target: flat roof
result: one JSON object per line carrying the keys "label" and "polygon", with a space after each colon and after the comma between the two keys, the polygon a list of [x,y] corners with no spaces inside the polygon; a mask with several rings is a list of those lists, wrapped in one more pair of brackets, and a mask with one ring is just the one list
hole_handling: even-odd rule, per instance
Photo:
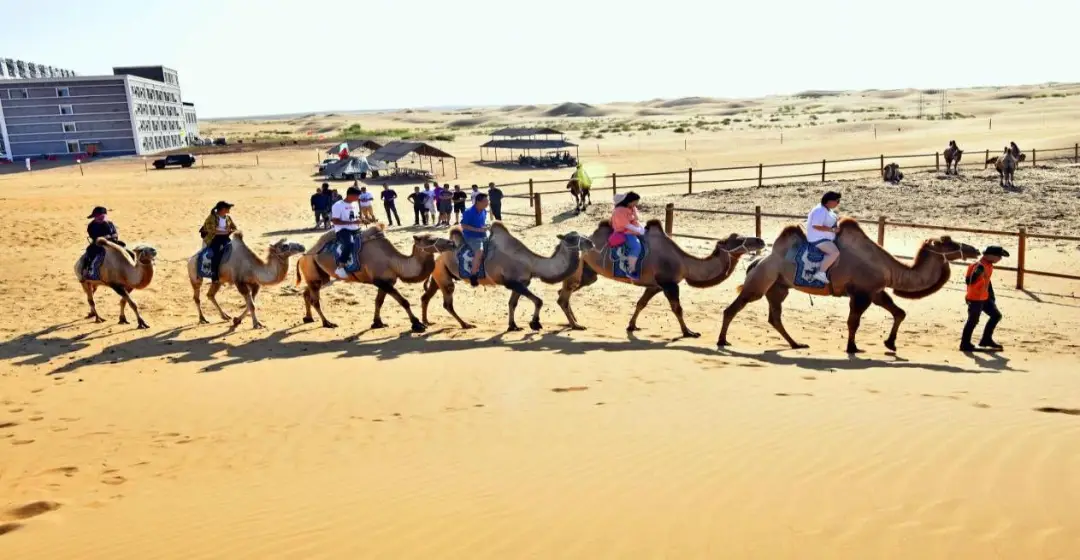
{"label": "flat roof", "polygon": [[390,162],[396,161],[404,157],[410,153],[415,153],[422,156],[457,159],[454,156],[448,153],[426,143],[420,142],[413,142],[395,141],[384,146],[368,156],[368,161],[372,160]]}
{"label": "flat roof", "polygon": [[527,136],[544,135],[563,135],[563,132],[549,128],[505,128],[491,132],[491,136],[523,137]]}
{"label": "flat roof", "polygon": [[556,149],[572,147],[576,147],[576,144],[563,140],[506,139],[508,140],[491,140],[481,145],[482,148],[493,148],[516,149],[523,150],[530,149],[536,149],[540,150],[549,149]]}

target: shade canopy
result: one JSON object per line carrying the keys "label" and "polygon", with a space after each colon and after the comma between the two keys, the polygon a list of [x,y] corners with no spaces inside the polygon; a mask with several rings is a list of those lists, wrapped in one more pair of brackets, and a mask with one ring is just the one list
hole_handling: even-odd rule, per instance
{"label": "shade canopy", "polygon": [[552,150],[573,147],[578,145],[564,140],[543,140],[521,139],[510,139],[508,140],[491,140],[483,144],[481,148],[498,148],[522,150]]}
{"label": "shade canopy", "polygon": [[368,159],[372,161],[395,162],[412,153],[423,156],[442,158],[454,158],[454,156],[426,143],[420,142],[416,142],[394,141],[380,148],[368,156]]}
{"label": "shade canopy", "polygon": [[491,133],[491,136],[500,136],[516,138],[543,135],[563,135],[563,132],[549,128],[504,128]]}

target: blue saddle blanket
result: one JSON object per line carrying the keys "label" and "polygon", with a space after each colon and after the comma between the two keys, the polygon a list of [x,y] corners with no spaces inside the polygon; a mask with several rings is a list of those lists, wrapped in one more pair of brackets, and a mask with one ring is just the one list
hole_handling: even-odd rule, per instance
{"label": "blue saddle blanket", "polygon": [[[211,260],[213,254],[213,250],[210,246],[206,246],[199,254],[197,260],[197,269],[199,277],[209,279],[213,277],[212,271]],[[223,247],[223,255],[220,262],[224,262],[231,253],[232,248],[232,244],[230,243]]]}
{"label": "blue saddle blanket", "polygon": [[821,241],[811,243],[805,242],[791,250],[787,256],[787,260],[795,262],[796,270],[794,280],[796,286],[814,288],[823,288],[827,285],[812,277],[818,272],[825,255],[817,246]]}
{"label": "blue saddle blanket", "polygon": [[[640,278],[640,276],[645,258],[648,254],[649,250],[648,245],[644,236],[638,236],[641,248],[638,255],[634,255],[630,243],[624,243],[610,250],[610,257],[612,261],[612,271],[615,278]],[[629,266],[629,258],[637,256],[636,265],[632,271]]]}
{"label": "blue saddle blanket", "polygon": [[[348,273],[354,273],[360,270],[361,266],[360,256],[361,246],[361,235],[358,230],[354,235],[353,241],[355,250],[345,261],[344,270]],[[339,263],[341,255],[342,248],[340,242],[335,238],[324,245],[320,252],[333,254]]]}
{"label": "blue saddle blanket", "polygon": [[[470,278],[475,256],[475,252],[469,245],[463,245],[456,253],[456,257],[458,266],[458,270],[461,278]],[[487,244],[484,245],[484,258],[481,262],[477,275],[478,279],[486,277],[486,266],[485,262],[488,255]]]}

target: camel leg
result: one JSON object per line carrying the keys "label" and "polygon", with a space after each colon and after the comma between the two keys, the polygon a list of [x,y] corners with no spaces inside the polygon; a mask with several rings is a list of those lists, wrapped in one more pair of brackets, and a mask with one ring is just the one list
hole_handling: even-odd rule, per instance
{"label": "camel leg", "polygon": [[906,318],[906,312],[895,304],[892,298],[885,291],[875,293],[872,299],[872,303],[885,309],[891,313],[893,317],[893,325],[891,329],[889,337],[883,343],[889,350],[896,351],[896,339],[901,322]]}
{"label": "camel leg", "polygon": [[562,288],[560,288],[558,303],[566,316],[572,330],[585,330],[585,327],[578,322],[570,304],[570,299],[573,293],[596,282],[597,278],[596,272],[586,265],[582,264],[580,276],[572,277],[564,281]]}
{"label": "camel leg", "polygon": [[[449,313],[458,321],[461,329],[472,329],[476,326],[465,321],[457,314],[453,304],[453,296],[455,289],[455,284],[451,282],[445,286],[439,286],[433,279],[425,295],[428,300],[424,303],[425,307],[433,296],[435,290],[441,290],[443,297],[443,307]],[[425,316],[426,318],[426,306],[425,308]],[[425,324],[429,324],[425,319]],[[432,295],[428,295],[430,292]]]}
{"label": "camel leg", "polygon": [[148,329],[149,325],[142,318],[137,305],[131,298],[128,289],[123,286],[116,284],[110,285],[110,287],[121,297],[122,301],[129,305],[136,316],[138,329]]}
{"label": "camel leg", "polygon": [[790,289],[786,286],[778,283],[772,286],[765,294],[767,300],[769,304],[769,316],[768,321],[781,335],[793,349],[799,349],[808,348],[808,345],[796,342],[788,333],[781,320],[782,310],[782,303],[786,298]]}
{"label": "camel leg", "polygon": [[320,292],[321,284],[317,282],[309,283],[304,293],[305,305],[307,308],[306,316],[304,318],[305,323],[313,322],[310,310],[312,306],[319,315],[324,328],[336,328],[337,324],[328,321],[321,308]]}
{"label": "camel leg", "polygon": [[653,297],[662,291],[661,288],[650,286],[645,291],[637,302],[635,310],[626,329],[628,333],[640,330],[636,324],[639,315]]}
{"label": "camel leg", "polygon": [[93,318],[97,324],[103,322],[103,320],[97,312],[94,298],[94,294],[98,286],[85,281],[82,285],[87,296],[87,300],[90,307],[90,311],[86,318]]}
{"label": "camel leg", "polygon": [[668,300],[672,310],[676,317],[681,327],[683,337],[696,338],[700,337],[700,333],[692,331],[686,325],[679,295],[679,284],[672,282],[663,282],[660,286]]}
{"label": "camel leg", "polygon": [[534,313],[529,325],[532,330],[540,330],[542,326],[539,319],[541,309],[543,304],[542,300],[529,290],[526,283],[515,281],[508,281],[504,285],[513,292],[510,299],[509,306],[509,324],[508,331],[517,331],[522,330],[516,325],[514,314],[520,297],[524,296],[535,304]]}
{"label": "camel leg", "polygon": [[208,322],[203,313],[201,306],[201,294],[200,296],[202,281],[200,278],[191,282],[193,290],[193,297],[198,313],[199,318],[198,323],[201,324],[207,324]]}
{"label": "camel leg", "polygon": [[744,284],[743,289],[732,303],[725,309],[721,331],[717,341],[717,347],[723,347],[728,346],[729,342],[727,338],[727,333],[730,325],[735,316],[749,303],[756,301],[763,297],[764,293],[755,291]]}
{"label": "camel leg", "polygon": [[243,297],[245,301],[245,310],[237,317],[233,319],[233,327],[238,326],[249,313],[252,315],[252,329],[261,329],[265,327],[258,321],[254,297],[258,290],[257,285],[242,283],[237,283],[236,287]]}
{"label": "camel leg", "polygon": [[370,329],[376,329],[385,328],[387,325],[381,321],[381,308],[385,300],[387,292],[381,289],[378,289],[375,299],[374,312],[374,317]]}
{"label": "camel leg", "polygon": [[222,320],[227,321],[231,319],[231,318],[222,308],[216,299],[216,295],[221,288],[222,284],[218,283],[211,283],[207,295],[208,298],[218,311]]}
{"label": "camel leg", "polygon": [[[410,320],[412,331],[418,333],[424,332],[426,328],[422,322],[415,316],[408,301],[400,293],[394,286],[392,282],[382,280],[378,280],[373,283],[380,289],[380,293],[384,293],[390,295],[403,309],[407,314]],[[377,295],[377,309],[381,306]]]}
{"label": "camel leg", "polygon": [[126,312],[127,300],[122,298],[120,302],[120,311],[118,323],[123,325],[130,324],[126,317],[125,310]]}
{"label": "camel leg", "polygon": [[850,308],[848,322],[848,336],[847,353],[852,354],[863,352],[858,349],[855,343],[855,336],[861,321],[861,317],[869,307],[872,302],[871,296],[864,293],[855,293],[850,295]]}

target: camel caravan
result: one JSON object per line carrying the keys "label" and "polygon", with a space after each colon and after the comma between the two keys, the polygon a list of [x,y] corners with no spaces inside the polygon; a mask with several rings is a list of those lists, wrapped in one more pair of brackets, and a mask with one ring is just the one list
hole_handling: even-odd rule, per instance
{"label": "camel caravan", "polygon": [[[687,252],[667,234],[659,220],[642,221],[637,211],[641,197],[632,191],[615,197],[610,219],[601,220],[589,237],[572,231],[554,236],[554,247],[547,256],[533,251],[499,220],[489,220],[487,195],[481,193],[445,237],[429,234],[413,235],[410,250],[402,252],[388,239],[382,223],[367,227],[358,204],[360,189],[350,188],[346,197],[334,204],[330,220],[335,230],[324,233],[311,248],[283,238],[269,245],[262,256],[247,243],[231,217],[232,204],[221,201],[211,210],[199,232],[203,247],[186,261],[199,324],[208,323],[201,301],[203,283],[211,283],[206,295],[222,320],[236,327],[250,314],[252,329],[264,328],[258,316],[257,298],[262,288],[282,283],[294,269],[296,286],[303,286],[304,323],[314,323],[313,308],[325,328],[336,327],[324,311],[322,291],[338,282],[366,284],[376,287],[372,329],[386,328],[380,312],[388,295],[406,312],[412,332],[422,333],[432,324],[428,305],[441,293],[442,307],[464,330],[475,327],[455,310],[454,295],[458,282],[471,287],[500,286],[508,289],[507,332],[520,331],[514,315],[522,297],[533,303],[528,328],[541,331],[542,298],[533,291],[534,282],[560,285],[557,301],[571,330],[585,330],[572,308],[573,295],[603,278],[643,289],[625,328],[628,333],[639,330],[638,318],[655,296],[663,293],[684,337],[700,337],[686,322],[680,294],[682,284],[704,290],[731,279],[741,258],[758,254],[768,246],[763,239],[734,232],[717,241],[711,253],[700,258]],[[883,346],[895,352],[899,329],[907,314],[892,299],[922,299],[938,292],[950,279],[950,262],[983,257],[964,275],[969,291],[969,331],[983,312],[993,316],[983,340],[996,350],[991,331],[999,318],[986,272],[1008,252],[996,246],[983,251],[945,236],[924,240],[911,264],[901,262],[870,238],[854,219],[837,216],[841,194],[828,191],[809,214],[805,226],[788,225],[773,242],[767,255],[752,258],[735,298],[724,311],[716,346],[727,347],[733,320],[745,306],[764,297],[769,304],[768,322],[791,348],[807,348],[788,333],[781,318],[783,303],[792,290],[812,295],[849,298],[847,353],[861,352],[855,341],[863,313],[873,304],[889,312],[894,320]],[[75,265],[76,278],[86,294],[91,320],[103,322],[93,298],[98,287],[107,286],[121,297],[119,323],[127,324],[126,309],[130,306],[140,329],[149,328],[131,294],[148,286],[154,278],[155,248],[143,245],[127,249],[103,206],[94,208],[86,231],[91,242]],[[991,161],[998,167],[1002,185],[1012,185],[1012,175],[1023,156],[1015,142]],[[224,285],[233,285],[244,300],[244,310],[233,318],[215,298]],[[397,287],[399,283],[423,285],[419,317]],[[568,187],[584,210],[588,178],[580,167]],[[951,140],[946,155],[946,175],[958,175],[962,150]],[[972,347],[967,339],[961,348]]]}

